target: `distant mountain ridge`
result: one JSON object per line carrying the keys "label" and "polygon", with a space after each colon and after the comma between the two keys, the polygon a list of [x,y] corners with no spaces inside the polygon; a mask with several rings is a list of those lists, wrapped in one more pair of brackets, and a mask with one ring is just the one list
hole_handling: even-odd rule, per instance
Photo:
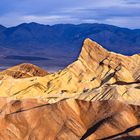
{"label": "distant mountain ridge", "polygon": [[[138,29],[131,30],[131,29],[117,27],[115,26],[103,24],[81,24],[77,25],[69,24],[58,24],[50,26],[51,25],[46,25],[35,23],[24,23],[14,27],[7,28],[3,26],[0,26],[0,63],[2,66],[6,63],[9,67],[9,65],[14,65],[25,62],[32,63],[45,67],[64,67],[69,64],[77,58],[81,49],[82,43],[85,38],[90,38],[95,41],[99,43],[107,49],[114,52],[121,53],[127,55],[131,55],[136,53],[140,53],[140,30]],[[37,60],[33,62],[25,60],[14,60],[12,59],[8,61],[4,59],[10,55],[17,56],[31,56],[46,57],[51,59],[44,61]]]}

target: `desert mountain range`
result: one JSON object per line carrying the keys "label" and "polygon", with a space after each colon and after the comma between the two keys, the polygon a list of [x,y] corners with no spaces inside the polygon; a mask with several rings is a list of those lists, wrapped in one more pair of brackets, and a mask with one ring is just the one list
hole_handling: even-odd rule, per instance
{"label": "desert mountain range", "polygon": [[8,27],[0,26],[0,70],[4,69],[8,67],[8,68],[21,63],[32,63],[41,67],[49,71],[54,70],[52,71],[56,71],[59,69],[64,69],[68,65],[76,60],[81,50],[82,44],[85,38],[90,38],[102,45],[105,48],[110,51],[111,51],[127,55],[132,55],[140,52],[140,29],[136,29],[132,30],[133,29],[122,28],[110,25],[102,24],[81,24],[77,25],[69,24],[58,24],[50,26],[51,25],[44,25],[36,23],[24,23],[14,27]]}
{"label": "desert mountain range", "polygon": [[[133,140],[140,140],[140,54],[136,54],[131,56],[127,56],[108,51],[102,47],[102,46],[88,38],[84,42],[81,52],[77,60],[64,69],[54,73],[49,73],[38,67],[31,64],[22,64],[1,72],[0,75],[2,77],[0,81],[0,108],[1,112],[0,117],[0,139],[3,140],[67,140]],[[18,73],[16,77],[14,73]]]}

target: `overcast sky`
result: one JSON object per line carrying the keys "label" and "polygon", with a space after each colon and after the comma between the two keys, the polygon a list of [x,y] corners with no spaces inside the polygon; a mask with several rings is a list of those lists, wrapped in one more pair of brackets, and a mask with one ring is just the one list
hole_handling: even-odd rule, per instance
{"label": "overcast sky", "polygon": [[14,26],[24,22],[36,22],[44,24],[48,24],[67,23],[79,24],[80,23],[102,23],[115,25],[123,27],[133,28],[140,28],[140,0],[5,0],[0,2],[0,24],[4,25],[5,26]]}

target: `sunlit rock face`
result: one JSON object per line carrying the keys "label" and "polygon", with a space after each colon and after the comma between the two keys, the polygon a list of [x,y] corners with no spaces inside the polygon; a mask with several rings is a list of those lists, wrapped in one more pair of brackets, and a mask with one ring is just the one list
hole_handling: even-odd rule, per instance
{"label": "sunlit rock face", "polygon": [[5,103],[1,106],[0,125],[0,136],[1,140],[30,140],[42,140],[46,139],[53,140],[82,140],[86,139],[89,140],[118,138],[129,137],[136,137],[140,136],[140,120],[138,112],[140,109],[138,106],[131,106],[114,100],[89,102],[77,100],[69,99],[52,104],[48,104],[43,101],[35,99],[28,99],[26,100],[18,100],[9,102],[5,100]]}
{"label": "sunlit rock face", "polygon": [[[78,58],[75,62],[71,64],[63,70],[57,72],[52,74],[47,74],[44,70],[42,75],[46,75],[46,76],[42,77],[38,77],[40,74],[35,75],[36,77],[27,78],[21,79],[16,79],[11,77],[7,77],[2,80],[0,86],[1,96],[7,97],[11,96],[13,99],[34,98],[40,98],[52,103],[56,102],[65,98],[69,98],[71,97],[75,98],[79,97],[85,100],[86,93],[92,95],[87,97],[90,101],[94,93],[102,96],[96,96],[92,98],[96,100],[102,99],[115,98],[122,100],[128,101],[132,103],[139,104],[140,96],[139,91],[140,67],[140,55],[138,54],[131,56],[126,56],[107,51],[101,46],[97,43],[89,39],[85,39],[81,52]],[[104,95],[107,91],[107,95],[105,97]],[[32,74],[33,69],[31,69]]]}
{"label": "sunlit rock face", "polygon": [[[63,70],[50,74],[40,68],[30,64],[23,64],[9,69],[1,73],[3,77],[0,81],[0,108],[1,112],[0,117],[0,138],[3,140],[46,140],[99,140],[99,139],[106,140],[110,139],[114,140],[127,139],[140,139],[140,64],[140,55],[138,54],[131,56],[126,56],[110,52],[105,49],[97,43],[89,39],[85,39],[81,52],[77,60]],[[13,72],[16,72],[22,72],[21,76]]]}

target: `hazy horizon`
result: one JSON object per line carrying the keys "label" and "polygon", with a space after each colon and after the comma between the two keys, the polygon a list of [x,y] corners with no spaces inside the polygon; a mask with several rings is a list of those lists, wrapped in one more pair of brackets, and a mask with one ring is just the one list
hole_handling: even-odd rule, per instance
{"label": "hazy horizon", "polygon": [[50,26],[61,25],[76,25],[89,24],[95,24],[104,25],[115,26],[120,28],[124,28],[132,30],[140,29],[140,27],[138,28],[131,28],[123,26],[119,26],[111,24],[99,23],[76,23],[78,24],[74,23],[61,23],[51,24],[47,24],[36,22],[22,22],[24,23],[20,23],[16,25],[10,26],[5,26],[1,24],[0,25],[6,27],[6,28],[10,28],[18,26],[24,24],[32,24],[32,23],[46,26]]}

